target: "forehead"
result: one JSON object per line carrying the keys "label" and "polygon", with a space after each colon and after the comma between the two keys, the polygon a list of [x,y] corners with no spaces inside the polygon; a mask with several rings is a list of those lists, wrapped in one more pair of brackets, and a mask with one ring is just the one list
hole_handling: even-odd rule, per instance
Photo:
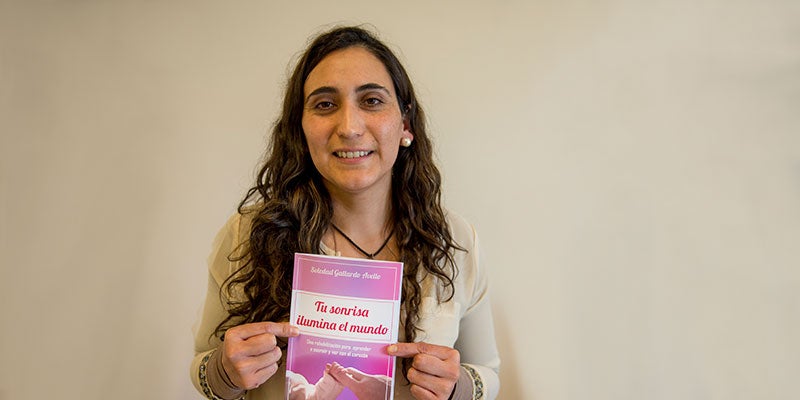
{"label": "forehead", "polygon": [[341,91],[348,91],[368,83],[378,83],[394,94],[394,86],[391,78],[384,64],[367,49],[360,47],[350,47],[332,52],[322,59],[310,72],[304,84],[304,91],[305,95],[320,87],[331,87]]}

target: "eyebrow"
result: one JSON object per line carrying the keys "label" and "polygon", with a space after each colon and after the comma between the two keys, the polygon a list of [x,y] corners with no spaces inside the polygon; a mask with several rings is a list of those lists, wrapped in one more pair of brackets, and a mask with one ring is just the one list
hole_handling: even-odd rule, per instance
{"label": "eyebrow", "polygon": [[[356,93],[362,92],[370,90],[379,90],[384,92],[388,95],[390,95],[389,90],[385,87],[379,84],[375,83],[366,83],[356,88]],[[331,86],[323,86],[318,88],[313,91],[305,98],[307,102],[311,97],[323,94],[331,94],[339,92],[337,89]]]}

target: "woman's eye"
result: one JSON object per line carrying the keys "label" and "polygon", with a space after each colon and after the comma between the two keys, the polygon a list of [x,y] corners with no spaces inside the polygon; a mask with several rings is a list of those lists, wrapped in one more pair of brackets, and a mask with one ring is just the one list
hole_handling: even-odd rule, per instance
{"label": "woman's eye", "polygon": [[327,101],[322,101],[317,103],[314,107],[318,110],[322,110],[323,111],[332,109],[335,106],[334,103]]}
{"label": "woman's eye", "polygon": [[364,102],[367,106],[371,106],[372,107],[381,105],[384,102],[380,99],[375,97],[371,97],[364,100]]}

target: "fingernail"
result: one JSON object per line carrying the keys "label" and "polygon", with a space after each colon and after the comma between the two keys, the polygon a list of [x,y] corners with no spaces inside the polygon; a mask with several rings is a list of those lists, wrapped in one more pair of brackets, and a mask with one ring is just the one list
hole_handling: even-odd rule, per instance
{"label": "fingernail", "polygon": [[387,347],[387,353],[391,354],[396,352],[397,350],[397,346],[395,345],[391,345]]}

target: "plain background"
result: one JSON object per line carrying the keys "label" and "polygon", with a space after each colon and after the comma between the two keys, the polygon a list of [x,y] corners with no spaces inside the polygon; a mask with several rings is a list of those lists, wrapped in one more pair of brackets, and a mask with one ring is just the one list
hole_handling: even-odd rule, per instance
{"label": "plain background", "polygon": [[800,70],[800,1],[640,0],[451,2],[77,1],[0,1],[0,144],[2,276],[0,280],[0,399],[198,399],[188,380],[193,325],[203,300],[210,242],[253,179],[290,65],[309,37],[337,23],[369,23],[398,52],[412,76],[428,116],[445,182],[446,204],[478,227],[490,272],[498,340],[503,359],[501,399],[800,399]]}

